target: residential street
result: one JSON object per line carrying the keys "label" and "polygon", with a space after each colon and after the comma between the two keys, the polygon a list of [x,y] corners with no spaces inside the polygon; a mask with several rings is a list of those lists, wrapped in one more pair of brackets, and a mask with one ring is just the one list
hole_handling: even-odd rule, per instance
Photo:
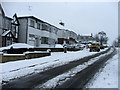
{"label": "residential street", "polygon": [[[3,88],[32,88],[30,89],[35,88],[62,88],[60,87],[64,88],[73,88],[77,87],[79,88],[83,88],[85,84],[86,84],[89,79],[90,78],[97,72],[97,68],[98,69],[101,67],[102,63],[103,63],[111,57],[113,57],[110,55],[114,55],[114,53],[109,55],[105,54],[105,55],[102,53],[106,53],[104,51],[99,53],[103,54],[101,55],[96,53],[95,55],[88,56],[84,58],[78,60],[72,61],[66,64],[64,64],[60,66],[52,67],[47,70],[43,70],[42,72],[38,73],[34,74],[36,73],[29,75],[25,75],[27,76],[23,77],[13,80],[9,81],[7,85],[3,85]],[[56,78],[59,77],[59,80],[58,81],[52,80],[54,81],[53,86],[51,83],[51,87],[50,85],[49,87],[50,81],[48,81]],[[112,48],[111,50],[107,52],[109,53],[113,52]],[[91,70],[93,70],[94,69],[92,68],[96,68],[92,74]],[[60,74],[62,78],[62,80],[61,81]],[[84,77],[83,79],[83,76],[87,76],[89,77]],[[82,81],[81,83],[78,81]],[[75,70],[73,69],[78,68]],[[69,73],[69,74],[67,73],[68,71]],[[81,77],[82,79],[82,80],[80,79]],[[63,84],[61,84],[62,81]],[[49,83],[49,84],[48,84],[45,83]],[[54,85],[55,84],[56,82],[56,85]],[[74,70],[74,74],[73,72]],[[72,80],[72,84],[71,82]],[[49,85],[47,86],[45,85]],[[88,67],[89,66],[91,67]],[[68,79],[70,80],[67,80]],[[63,83],[64,82],[66,83]],[[59,85],[60,83],[60,86]]]}
{"label": "residential street", "polygon": [[94,88],[95,90],[112,89],[116,89],[120,88],[119,82],[120,70],[119,71],[120,65],[119,59],[120,53],[120,35],[118,21],[120,21],[119,14],[120,16],[120,2],[117,0],[97,0],[93,2],[93,0],[85,1],[87,0],[72,0],[68,1],[60,0],[54,1],[40,0],[30,1],[32,0],[20,1],[2,0],[0,3],[0,89],[6,90],[11,89],[25,89],[32,90],[37,89],[44,90],[49,89],[47,90],[69,89],[90,90]]}

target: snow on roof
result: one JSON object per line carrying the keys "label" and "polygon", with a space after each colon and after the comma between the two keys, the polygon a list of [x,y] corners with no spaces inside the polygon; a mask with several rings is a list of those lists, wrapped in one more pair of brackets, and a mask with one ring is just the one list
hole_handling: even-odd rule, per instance
{"label": "snow on roof", "polygon": [[33,48],[35,47],[24,43],[16,43],[11,45],[10,45],[6,47],[2,47],[1,46],[0,51],[3,51],[5,49],[10,49],[11,47],[16,48]]}
{"label": "snow on roof", "polygon": [[80,36],[91,36],[91,34],[80,34]]}
{"label": "snow on roof", "polygon": [[5,36],[10,32],[12,31],[10,30],[6,31],[0,36]]}
{"label": "snow on roof", "polygon": [[[34,16],[25,15],[23,16],[18,17],[18,19],[23,18],[33,18],[39,20],[44,23],[46,23],[53,26],[58,28],[61,29],[69,29],[67,28],[66,27],[59,24],[59,22],[55,23],[47,21],[48,20],[39,19],[38,17]],[[63,21],[63,23],[64,23],[64,22]]]}
{"label": "snow on roof", "polygon": [[54,22],[53,26],[54,25],[60,29],[69,29],[67,28],[66,27],[59,24],[60,23],[55,24]]}

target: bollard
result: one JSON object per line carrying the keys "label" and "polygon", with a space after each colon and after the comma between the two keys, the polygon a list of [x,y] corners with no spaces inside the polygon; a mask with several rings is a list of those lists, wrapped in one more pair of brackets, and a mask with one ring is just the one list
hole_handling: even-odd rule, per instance
{"label": "bollard", "polygon": [[4,52],[0,52],[0,63],[2,63],[3,53]]}
{"label": "bollard", "polygon": [[25,59],[29,59],[29,57],[28,53],[25,53]]}
{"label": "bollard", "polygon": [[64,53],[67,53],[67,47],[64,47]]}

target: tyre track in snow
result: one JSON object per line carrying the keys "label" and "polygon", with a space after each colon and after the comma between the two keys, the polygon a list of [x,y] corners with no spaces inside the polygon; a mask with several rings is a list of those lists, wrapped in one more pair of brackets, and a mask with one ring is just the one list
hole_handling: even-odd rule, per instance
{"label": "tyre track in snow", "polygon": [[90,65],[86,68],[83,70],[79,72],[74,76],[70,79],[60,85],[55,88],[55,90],[59,89],[60,88],[71,88],[78,89],[79,87],[80,90],[84,90],[85,89],[86,90],[84,86],[87,84],[87,83],[95,74],[105,62],[111,58],[116,54],[116,50],[114,49],[115,50],[111,53],[98,59],[96,62]]}
{"label": "tyre track in snow", "polygon": [[73,61],[67,64],[53,68],[39,73],[32,75],[31,75],[24,77],[16,79],[7,83],[8,84],[2,85],[2,87],[4,90],[8,88],[33,88],[38,85],[43,83],[59,75],[64,73],[73,68],[81,64],[90,60],[91,59],[101,55],[102,54],[103,54],[107,53],[110,49],[111,48],[107,49],[107,50],[93,55],[87,56],[76,61]]}

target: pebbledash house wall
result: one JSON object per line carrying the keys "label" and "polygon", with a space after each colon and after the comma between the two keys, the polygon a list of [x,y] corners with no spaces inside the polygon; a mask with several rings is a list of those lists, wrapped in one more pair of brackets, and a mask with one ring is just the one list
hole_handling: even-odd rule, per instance
{"label": "pebbledash house wall", "polygon": [[[55,26],[41,20],[33,16],[26,16],[24,17],[18,17],[18,20],[20,24],[19,23],[18,32],[18,41],[16,42],[20,43],[24,43],[37,47],[54,47],[57,42],[58,42],[58,38],[69,39],[70,37],[74,39],[76,39],[77,35],[77,34],[71,31],[65,29],[61,29]],[[0,5],[0,47],[2,47],[2,38],[1,34],[2,35],[4,30],[9,30],[10,29],[11,31],[11,20],[13,19],[9,19],[11,18],[5,16],[4,12],[1,6],[1,3]],[[49,43],[44,44],[42,43],[42,39],[43,37],[48,38],[49,42],[48,40]],[[43,30],[42,25],[48,25],[46,26],[50,29],[46,30]],[[30,23],[31,23],[31,21],[32,19],[35,23],[35,27],[32,27]],[[41,24],[40,25],[40,29],[37,28],[37,23]],[[35,37],[33,38],[29,37],[32,35]],[[4,29],[3,28],[4,26]]]}
{"label": "pebbledash house wall", "polygon": [[[67,43],[69,43],[69,44],[74,44],[75,42],[70,40],[70,38],[74,39],[75,41],[77,41],[77,34],[74,32],[73,31],[67,30],[66,29],[60,29],[60,30],[58,30],[57,35],[59,40],[58,40],[59,42],[58,43],[61,43],[62,45],[63,41],[66,41]],[[61,40],[60,40],[61,39]],[[66,40],[67,40],[67,41]]]}
{"label": "pebbledash house wall", "polygon": [[[51,29],[57,28],[44,22],[32,16],[29,17],[19,17],[18,19],[20,24],[19,29],[19,37],[18,41],[21,43],[26,43],[33,46],[38,47],[54,47],[55,45],[55,43],[51,44],[53,45],[49,44],[42,44],[41,41],[42,36],[43,37],[50,38],[56,41],[57,41],[57,34],[50,32],[46,30],[42,30],[42,24],[46,24],[47,26],[53,28]],[[33,28],[30,23],[31,23],[31,20],[35,22],[35,26]],[[41,24],[40,25],[40,29],[37,28],[37,23]],[[29,36],[32,35],[36,37],[32,38]]]}
{"label": "pebbledash house wall", "polygon": [[18,37],[18,42],[21,43],[27,43],[27,32],[28,24],[27,26],[28,20],[27,18],[19,18],[18,17],[19,21],[20,24],[18,30],[19,28]]}

